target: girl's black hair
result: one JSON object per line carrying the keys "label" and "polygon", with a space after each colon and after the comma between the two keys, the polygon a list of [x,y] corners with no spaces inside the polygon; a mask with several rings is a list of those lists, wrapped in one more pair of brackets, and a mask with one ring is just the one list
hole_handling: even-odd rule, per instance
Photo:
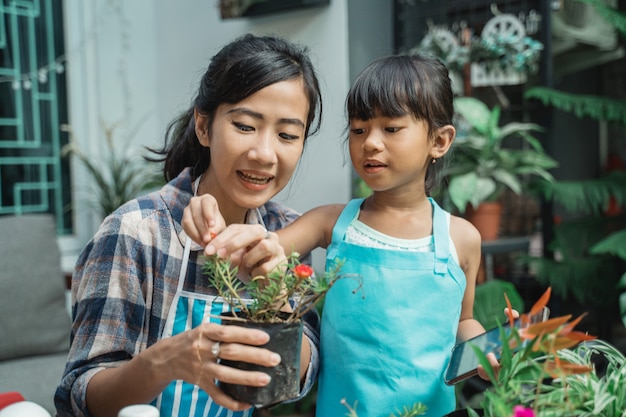
{"label": "girl's black hair", "polygon": [[165,146],[161,149],[148,149],[157,156],[146,158],[154,162],[164,162],[163,172],[166,182],[175,177],[186,167],[192,167],[193,178],[201,175],[210,165],[210,150],[200,144],[195,132],[194,109],[207,116],[210,128],[219,105],[237,103],[264,88],[279,82],[302,78],[309,105],[309,110],[306,123],[305,138],[319,130],[322,110],[322,100],[317,76],[308,54],[308,48],[290,42],[275,36],[257,36],[248,34],[238,38],[225,46],[213,57],[201,80],[193,106],[170,123],[165,134]]}
{"label": "girl's black hair", "polygon": [[[348,119],[368,120],[375,117],[401,117],[410,114],[418,120],[423,120],[428,124],[429,136],[444,125],[452,125],[454,116],[453,93],[448,71],[444,64],[436,59],[417,54],[406,54],[382,57],[372,62],[358,75],[347,96],[346,105]],[[426,176],[425,186],[428,194],[436,185],[443,160],[429,166]]]}

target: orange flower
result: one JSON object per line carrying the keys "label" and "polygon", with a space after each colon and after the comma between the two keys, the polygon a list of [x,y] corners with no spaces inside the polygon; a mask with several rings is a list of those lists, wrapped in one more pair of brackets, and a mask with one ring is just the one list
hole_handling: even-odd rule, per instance
{"label": "orange flower", "polygon": [[301,279],[305,279],[310,277],[313,273],[314,272],[312,267],[308,265],[301,264],[294,266],[294,274],[297,278]]}
{"label": "orange flower", "polygon": [[551,377],[556,378],[565,375],[583,374],[593,371],[593,367],[585,365],[575,364],[565,360],[557,358],[554,360],[547,360],[544,364],[544,369]]}
{"label": "orange flower", "polygon": [[[542,310],[548,303],[551,293],[551,287],[549,287],[540,298],[533,306],[529,312],[521,315],[521,327],[519,330],[520,337],[526,340],[531,340],[538,338],[533,350],[540,350],[546,352],[555,353],[557,350],[574,346],[583,341],[597,338],[578,331],[573,331],[574,327],[581,321],[585,314],[583,314],[573,321],[568,323],[572,315],[568,315],[554,318],[538,323],[531,324],[531,318]],[[509,298],[505,295],[508,311],[509,320],[513,325],[514,319],[511,312],[512,308]]]}

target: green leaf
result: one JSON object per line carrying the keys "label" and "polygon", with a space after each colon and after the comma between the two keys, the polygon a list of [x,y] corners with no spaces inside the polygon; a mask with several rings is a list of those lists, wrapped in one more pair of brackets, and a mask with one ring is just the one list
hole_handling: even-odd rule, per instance
{"label": "green leaf", "polygon": [[491,329],[506,322],[506,318],[504,311],[506,304],[504,296],[505,293],[513,305],[511,306],[519,312],[525,311],[523,299],[512,282],[497,279],[493,279],[476,286],[474,300],[474,306],[473,310],[474,318],[482,324],[485,329]]}
{"label": "green leaf", "polygon": [[516,194],[520,194],[522,191],[521,181],[512,173],[508,171],[501,169],[497,169],[493,171],[492,176],[499,182],[505,184],[509,188]]}
{"label": "green leaf", "polygon": [[481,101],[472,97],[459,97],[454,100],[455,111],[461,115],[472,127],[482,134],[486,134],[489,129],[491,116],[491,112],[484,102]]}
{"label": "green leaf", "polygon": [[607,237],[591,247],[590,252],[593,254],[609,254],[617,256],[626,261],[626,228],[621,230],[613,233],[608,236]]}

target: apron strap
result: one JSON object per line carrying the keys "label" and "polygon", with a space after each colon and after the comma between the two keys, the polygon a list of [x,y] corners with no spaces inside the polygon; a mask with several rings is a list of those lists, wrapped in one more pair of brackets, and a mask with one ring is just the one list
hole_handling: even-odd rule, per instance
{"label": "apron strap", "polygon": [[[352,199],[343,209],[333,228],[332,235],[332,242],[343,242],[346,230],[350,224],[358,214],[361,205],[365,198]],[[326,260],[334,259],[337,251],[337,245],[332,243],[327,249]]]}
{"label": "apron strap", "polygon": [[332,241],[339,242],[344,240],[345,231],[358,214],[360,207],[364,200],[364,198],[352,199],[346,206],[345,206],[335,224],[332,235]]}
{"label": "apron strap", "polygon": [[435,257],[435,263],[434,272],[437,274],[445,274],[447,271],[448,260],[451,255],[449,245],[449,236],[448,225],[445,213],[436,202],[435,200],[429,197],[429,199],[433,208],[433,237]]}

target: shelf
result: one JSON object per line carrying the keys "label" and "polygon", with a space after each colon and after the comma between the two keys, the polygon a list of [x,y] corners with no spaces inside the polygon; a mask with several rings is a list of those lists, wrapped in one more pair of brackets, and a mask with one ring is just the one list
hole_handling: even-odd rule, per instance
{"label": "shelf", "polygon": [[331,0],[266,0],[251,5],[240,15],[225,15],[222,10],[222,19],[227,19],[245,17],[250,17],[266,15],[287,11],[329,5]]}

